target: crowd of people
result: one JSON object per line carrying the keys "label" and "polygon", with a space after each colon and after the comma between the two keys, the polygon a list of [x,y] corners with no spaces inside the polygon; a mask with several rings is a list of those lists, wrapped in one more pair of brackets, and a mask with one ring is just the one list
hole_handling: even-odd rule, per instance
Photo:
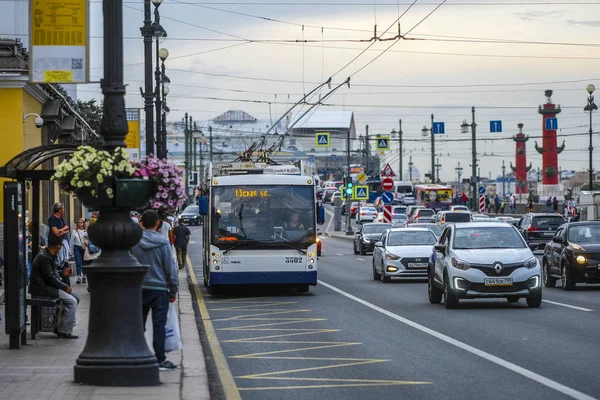
{"label": "crowd of people", "polygon": [[[88,222],[81,217],[73,230],[64,220],[65,206],[61,203],[55,203],[48,221],[48,234],[40,234],[38,240],[39,246],[37,256],[32,258],[33,236],[33,224],[29,221],[27,238],[28,254],[28,278],[29,292],[32,296],[57,298],[61,301],[59,317],[55,324],[54,332],[59,338],[70,339],[78,339],[73,333],[76,322],[76,310],[81,298],[72,288],[71,280],[74,276],[76,285],[87,284],[87,279],[83,267],[92,263],[100,256],[102,251],[91,241],[87,229],[97,221],[99,214],[94,212]],[[169,304],[175,301],[178,291],[178,269],[186,268],[187,248],[191,234],[189,228],[183,224],[183,220],[167,215],[159,215],[155,210],[148,210],[140,215],[137,211],[131,213],[132,222],[140,224],[143,230],[143,235],[139,243],[132,249],[132,253],[141,264],[150,266],[142,285],[142,313],[145,326],[148,315],[152,310],[153,340],[153,347],[161,370],[172,370],[178,367],[166,359],[165,350],[165,329]],[[73,259],[75,264],[75,275],[69,263]]]}

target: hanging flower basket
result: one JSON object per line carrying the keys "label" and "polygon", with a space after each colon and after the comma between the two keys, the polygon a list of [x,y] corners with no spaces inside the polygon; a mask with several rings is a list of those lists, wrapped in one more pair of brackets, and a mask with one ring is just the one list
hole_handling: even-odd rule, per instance
{"label": "hanging flower basket", "polygon": [[95,210],[122,209],[127,210],[135,210],[145,208],[148,204],[150,198],[154,193],[154,184],[148,180],[142,179],[114,179],[113,198],[109,197],[106,191],[101,192],[99,196],[94,196],[89,188],[81,188],[76,191],[77,196],[82,203],[88,208]]}

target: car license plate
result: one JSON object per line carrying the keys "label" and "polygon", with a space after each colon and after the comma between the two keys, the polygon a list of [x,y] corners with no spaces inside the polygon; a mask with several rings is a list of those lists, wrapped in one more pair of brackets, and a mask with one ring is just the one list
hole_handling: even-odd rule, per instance
{"label": "car license plate", "polygon": [[513,282],[513,278],[489,278],[484,280],[484,285],[487,286],[512,286]]}
{"label": "car license plate", "polygon": [[428,264],[426,263],[408,263],[408,268],[424,268],[428,266]]}

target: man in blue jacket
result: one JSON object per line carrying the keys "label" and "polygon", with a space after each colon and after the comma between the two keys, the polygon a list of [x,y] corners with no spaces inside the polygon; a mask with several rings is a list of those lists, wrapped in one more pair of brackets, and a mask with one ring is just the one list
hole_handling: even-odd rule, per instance
{"label": "man in blue jacket", "polygon": [[178,367],[166,359],[165,350],[165,342],[166,336],[165,332],[169,303],[175,301],[178,289],[178,270],[172,253],[170,241],[158,231],[160,220],[156,210],[147,210],[142,214],[141,224],[144,229],[142,239],[131,251],[141,264],[151,266],[146,275],[142,286],[143,306],[143,319],[145,327],[149,311],[152,310],[153,333],[153,348],[161,370],[172,370]]}

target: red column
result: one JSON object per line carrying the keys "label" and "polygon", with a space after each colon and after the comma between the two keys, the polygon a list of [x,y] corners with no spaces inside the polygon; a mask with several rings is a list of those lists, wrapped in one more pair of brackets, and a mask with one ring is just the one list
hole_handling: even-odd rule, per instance
{"label": "red column", "polygon": [[560,106],[557,106],[551,102],[552,90],[546,90],[547,103],[539,107],[538,113],[542,115],[542,148],[538,147],[536,141],[536,149],[542,156],[542,185],[557,185],[559,182],[558,155],[562,149],[558,149],[557,142],[557,135],[556,130],[546,130],[546,119],[551,118],[556,118],[556,115],[561,112]]}
{"label": "red column", "polygon": [[516,190],[516,194],[527,194],[527,173],[532,168],[527,166],[526,147],[526,143],[529,139],[529,137],[522,133],[523,123],[518,124],[519,129],[519,133],[512,138],[516,142],[515,157],[515,166],[511,165],[511,169],[515,172]]}

